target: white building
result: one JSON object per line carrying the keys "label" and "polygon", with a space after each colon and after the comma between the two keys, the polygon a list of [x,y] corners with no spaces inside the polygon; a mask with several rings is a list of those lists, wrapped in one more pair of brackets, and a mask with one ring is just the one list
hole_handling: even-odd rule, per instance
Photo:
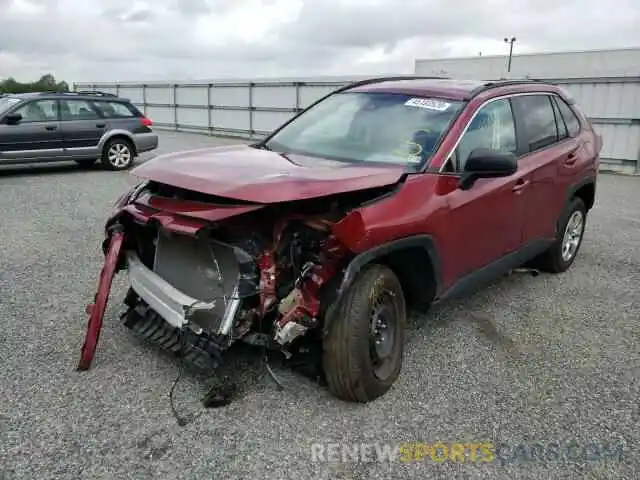
{"label": "white building", "polygon": [[[494,79],[514,77],[519,78],[562,79],[596,77],[640,76],[640,48],[635,48],[526,54],[517,54],[512,55],[511,71],[507,74],[508,55],[464,57],[460,58],[421,59],[415,60],[415,73],[421,75],[438,75],[469,79]],[[517,42],[514,47],[517,53]]]}
{"label": "white building", "polygon": [[561,85],[572,95],[585,112],[604,139],[604,144],[601,156],[604,168],[625,172],[640,174],[640,47],[620,49],[512,55],[511,72],[507,73],[508,55],[494,56],[479,56],[462,58],[418,59],[415,63],[416,75],[439,76],[466,79],[493,80],[503,78],[528,78],[548,80]]}

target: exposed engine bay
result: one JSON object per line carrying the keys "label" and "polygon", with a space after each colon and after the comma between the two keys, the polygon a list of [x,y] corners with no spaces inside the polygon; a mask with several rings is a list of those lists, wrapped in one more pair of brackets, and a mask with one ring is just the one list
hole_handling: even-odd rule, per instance
{"label": "exposed engine bay", "polygon": [[[218,365],[225,350],[238,341],[280,350],[288,357],[299,339],[320,333],[329,308],[336,303],[344,269],[354,254],[350,247],[356,244],[363,232],[356,208],[393,192],[393,186],[350,192],[329,197],[268,205],[254,204],[206,195],[150,181],[143,184],[124,200],[107,224],[107,238],[103,244],[106,257],[105,270],[112,253],[115,271],[127,270],[130,288],[125,300],[128,309],[123,317],[125,325],[149,340],[176,352],[180,349],[191,363],[204,368],[211,368]],[[92,342],[86,341],[79,369],[88,369],[98,337]],[[104,311],[100,295],[103,290],[101,282],[95,304],[90,306],[89,313]],[[239,208],[241,213],[228,216],[218,213]],[[112,252],[116,238],[120,240],[117,253]],[[86,340],[90,338],[91,318]],[[202,217],[223,218],[211,221]]]}

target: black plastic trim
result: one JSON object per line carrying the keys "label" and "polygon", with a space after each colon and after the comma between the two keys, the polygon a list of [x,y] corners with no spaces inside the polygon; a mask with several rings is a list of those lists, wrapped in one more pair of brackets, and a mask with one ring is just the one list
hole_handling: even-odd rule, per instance
{"label": "black plastic trim", "polygon": [[480,94],[491,89],[496,88],[508,86],[527,85],[553,85],[549,83],[542,80],[530,79],[515,79],[511,80],[501,80],[491,81],[484,84],[472,90],[465,96],[465,100],[470,100]]}
{"label": "black plastic trim", "polygon": [[498,278],[510,270],[521,266],[546,250],[552,244],[552,240],[539,239],[525,245],[521,248],[511,253],[504,256],[480,269],[470,273],[458,280],[441,295],[435,300],[439,302],[452,297],[467,293]]}
{"label": "black plastic trim", "polygon": [[442,282],[442,266],[436,245],[434,239],[428,235],[418,235],[407,237],[392,241],[378,246],[359,254],[354,257],[344,271],[341,284],[338,293],[338,298],[342,297],[348,288],[354,281],[359,271],[366,265],[370,263],[377,258],[384,256],[392,252],[412,247],[423,247],[427,252],[431,260],[435,276],[437,291]]}
{"label": "black plastic trim", "polygon": [[328,306],[324,312],[324,325],[323,330],[325,335],[334,317],[340,312],[341,304],[348,289],[353,283],[357,275],[362,268],[376,259],[395,251],[417,246],[425,248],[431,260],[436,282],[436,293],[442,282],[442,266],[435,242],[430,235],[417,235],[392,241],[378,246],[357,255],[351,260],[340,276],[333,277],[326,286],[331,285],[330,292],[325,295],[323,304]]}
{"label": "black plastic trim", "polygon": [[574,197],[577,191],[583,187],[589,185],[593,185],[595,190],[597,182],[597,176],[595,175],[584,179],[572,185],[568,190],[565,202],[565,205],[568,204],[572,197]]}

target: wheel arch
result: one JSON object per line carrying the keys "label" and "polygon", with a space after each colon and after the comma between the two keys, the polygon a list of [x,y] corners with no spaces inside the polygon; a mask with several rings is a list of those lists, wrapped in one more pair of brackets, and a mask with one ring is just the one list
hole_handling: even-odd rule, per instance
{"label": "wheel arch", "polygon": [[135,143],[131,134],[125,130],[111,130],[104,135],[101,140],[99,146],[101,152],[103,152],[106,145],[112,140],[117,139],[126,140],[129,145],[131,146],[133,155],[137,156],[138,154]]}
{"label": "wheel arch", "polygon": [[595,201],[596,181],[595,177],[589,177],[575,184],[570,187],[566,201],[566,204],[575,197],[582,199],[588,212],[594,205]]}
{"label": "wheel arch", "polygon": [[362,269],[371,264],[380,264],[389,267],[397,277],[402,287],[408,306],[415,307],[426,307],[436,296],[442,283],[442,266],[435,240],[430,235],[418,235],[399,239],[379,245],[353,257],[344,270],[342,274],[333,279],[332,283],[333,297],[328,301],[332,304],[327,312],[325,324],[329,323],[332,313],[331,309],[339,304],[348,289],[353,283]]}

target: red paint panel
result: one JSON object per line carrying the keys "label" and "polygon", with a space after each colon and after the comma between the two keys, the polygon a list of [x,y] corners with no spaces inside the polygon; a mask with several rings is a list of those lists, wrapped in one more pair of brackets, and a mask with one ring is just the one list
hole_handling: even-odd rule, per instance
{"label": "red paint panel", "polygon": [[259,203],[273,203],[314,198],[340,193],[395,184],[404,174],[404,167],[399,165],[362,165],[284,154],[256,149],[245,145],[238,145],[164,155],[144,163],[132,171],[135,176],[206,194]]}

